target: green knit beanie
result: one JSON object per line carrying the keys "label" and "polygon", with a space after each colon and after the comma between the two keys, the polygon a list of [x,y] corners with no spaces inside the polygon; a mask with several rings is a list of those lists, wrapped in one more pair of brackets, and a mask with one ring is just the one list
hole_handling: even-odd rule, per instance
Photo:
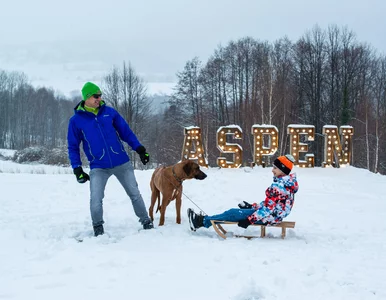
{"label": "green knit beanie", "polygon": [[99,87],[93,83],[92,82],[88,82],[86,83],[85,83],[81,91],[82,93],[83,100],[87,100],[89,98],[94,94],[101,94],[101,91]]}

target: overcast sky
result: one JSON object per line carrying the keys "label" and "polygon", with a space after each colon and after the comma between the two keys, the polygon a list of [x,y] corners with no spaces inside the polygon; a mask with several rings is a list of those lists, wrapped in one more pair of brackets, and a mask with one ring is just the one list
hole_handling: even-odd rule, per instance
{"label": "overcast sky", "polygon": [[357,39],[362,42],[367,42],[382,53],[386,53],[386,0],[380,0],[274,0],[139,0],[135,1],[129,0],[65,0],[60,1],[48,0],[0,0],[0,69],[20,71],[24,71],[34,85],[51,86],[67,95],[73,90],[79,91],[85,81],[100,82],[100,78],[111,70],[112,66],[121,64],[124,60],[131,62],[136,71],[148,81],[175,81],[175,74],[183,69],[186,62],[196,56],[205,62],[219,44],[226,45],[229,41],[248,36],[261,40],[273,41],[287,35],[293,42],[317,24],[324,30],[331,24],[346,26],[357,34]]}

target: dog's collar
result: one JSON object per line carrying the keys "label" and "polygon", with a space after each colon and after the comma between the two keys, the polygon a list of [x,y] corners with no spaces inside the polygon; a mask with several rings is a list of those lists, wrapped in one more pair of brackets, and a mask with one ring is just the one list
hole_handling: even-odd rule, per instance
{"label": "dog's collar", "polygon": [[174,169],[174,165],[172,168],[172,173],[175,179],[181,184],[182,184],[183,180],[183,179],[178,178],[178,177],[175,172]]}

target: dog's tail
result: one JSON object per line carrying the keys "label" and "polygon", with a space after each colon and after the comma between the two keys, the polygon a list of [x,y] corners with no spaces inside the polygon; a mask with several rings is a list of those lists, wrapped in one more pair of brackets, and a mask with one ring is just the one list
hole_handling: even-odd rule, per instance
{"label": "dog's tail", "polygon": [[158,189],[157,194],[157,203],[158,201],[157,205],[156,214],[160,209],[160,192]]}

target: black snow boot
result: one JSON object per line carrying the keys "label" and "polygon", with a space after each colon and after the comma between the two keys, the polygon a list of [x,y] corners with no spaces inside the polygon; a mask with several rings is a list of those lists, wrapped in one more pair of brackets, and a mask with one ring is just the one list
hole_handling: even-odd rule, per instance
{"label": "black snow boot", "polygon": [[100,235],[103,235],[104,233],[104,229],[103,225],[99,225],[97,226],[93,226],[94,232],[94,236],[96,237]]}
{"label": "black snow boot", "polygon": [[195,230],[197,229],[204,226],[203,222],[204,220],[204,215],[198,214],[196,214],[193,210],[193,209],[188,208],[187,212],[190,225],[190,229],[193,231],[197,231]]}
{"label": "black snow boot", "polygon": [[153,222],[150,220],[144,223],[143,224],[143,229],[147,230],[155,228],[154,227]]}

